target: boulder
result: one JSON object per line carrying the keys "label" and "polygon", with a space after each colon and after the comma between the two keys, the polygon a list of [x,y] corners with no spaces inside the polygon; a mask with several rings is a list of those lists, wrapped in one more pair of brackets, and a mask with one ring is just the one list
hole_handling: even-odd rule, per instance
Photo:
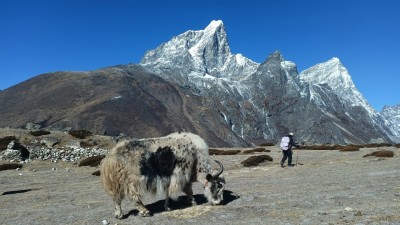
{"label": "boulder", "polygon": [[8,145],[6,150],[2,151],[0,154],[0,159],[5,160],[22,160],[29,159],[30,152],[21,144],[17,141],[16,140],[12,140]]}
{"label": "boulder", "polygon": [[36,130],[41,128],[41,125],[29,122],[29,123],[26,124],[25,127],[27,130]]}
{"label": "boulder", "polygon": [[48,147],[53,147],[54,145],[59,143],[61,141],[58,138],[54,137],[46,137],[42,138],[40,142],[41,144],[45,144]]}

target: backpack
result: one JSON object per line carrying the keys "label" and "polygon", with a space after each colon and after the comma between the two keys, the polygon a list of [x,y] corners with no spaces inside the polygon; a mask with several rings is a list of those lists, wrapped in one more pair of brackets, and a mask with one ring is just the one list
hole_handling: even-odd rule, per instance
{"label": "backpack", "polygon": [[285,151],[289,149],[290,145],[289,146],[290,138],[288,136],[284,136],[284,138],[283,136],[280,143],[280,147],[282,151],[283,150]]}

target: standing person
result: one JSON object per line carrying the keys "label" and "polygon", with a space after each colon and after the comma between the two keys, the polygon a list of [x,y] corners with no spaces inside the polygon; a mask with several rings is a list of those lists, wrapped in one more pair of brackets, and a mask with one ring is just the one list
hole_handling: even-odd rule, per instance
{"label": "standing person", "polygon": [[281,167],[284,167],[284,162],[285,164],[286,159],[288,159],[288,166],[290,167],[294,166],[292,163],[292,147],[294,146],[298,148],[301,147],[296,143],[294,142],[293,138],[293,134],[291,131],[289,134],[284,136],[281,140],[280,147],[282,151],[282,155],[283,155],[281,162]]}

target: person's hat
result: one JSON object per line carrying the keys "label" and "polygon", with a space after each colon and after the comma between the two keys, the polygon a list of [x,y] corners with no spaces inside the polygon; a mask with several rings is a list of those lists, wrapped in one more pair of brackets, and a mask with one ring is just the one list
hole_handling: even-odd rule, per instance
{"label": "person's hat", "polygon": [[295,135],[291,132],[288,134],[291,136]]}

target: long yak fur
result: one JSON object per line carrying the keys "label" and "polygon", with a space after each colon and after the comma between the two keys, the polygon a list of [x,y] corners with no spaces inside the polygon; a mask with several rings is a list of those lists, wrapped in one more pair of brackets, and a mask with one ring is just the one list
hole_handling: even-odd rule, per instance
{"label": "long yak fur", "polygon": [[204,184],[204,193],[208,200],[213,204],[220,204],[223,199],[223,191],[225,187],[225,181],[221,175],[223,168],[222,164],[217,161],[220,166],[220,172],[216,175],[211,175],[211,163],[208,152],[208,147],[204,140],[197,135],[190,133],[173,133],[165,137],[145,139],[130,139],[119,142],[107,155],[101,162],[100,171],[101,181],[106,191],[112,198],[115,204],[115,216],[122,219],[121,201],[126,197],[131,198],[138,208],[140,216],[150,216],[151,214],[145,207],[141,201],[142,195],[146,193],[164,195],[166,196],[165,205],[165,210],[170,210],[168,199],[176,199],[181,191],[185,192],[192,204],[196,204],[193,197],[192,182],[197,181],[197,172],[202,172],[207,174]]}

